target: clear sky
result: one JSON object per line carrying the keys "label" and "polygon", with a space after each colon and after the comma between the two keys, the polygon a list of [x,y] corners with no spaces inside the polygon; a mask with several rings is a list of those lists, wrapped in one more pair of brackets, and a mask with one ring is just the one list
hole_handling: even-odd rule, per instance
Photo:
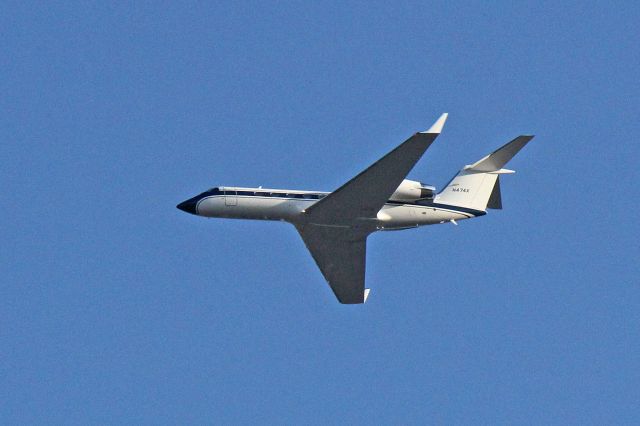
{"label": "clear sky", "polygon": [[[637,219],[640,118],[639,7],[631,3],[481,2],[377,2],[293,3],[133,2],[127,5],[103,2],[11,3],[0,13],[0,181],[3,187],[0,236],[0,424],[139,424],[266,423],[609,424],[636,423],[640,415],[640,226]],[[415,132],[426,128],[443,112],[451,113],[446,128],[409,176],[441,187],[457,170],[524,132],[537,136],[508,166],[519,173],[501,179],[504,209],[473,220],[400,232],[379,233],[369,237],[367,285],[373,289],[366,306],[339,305],[292,226],[280,223],[202,219],[176,210],[175,204],[210,187],[224,185],[333,190]]]}

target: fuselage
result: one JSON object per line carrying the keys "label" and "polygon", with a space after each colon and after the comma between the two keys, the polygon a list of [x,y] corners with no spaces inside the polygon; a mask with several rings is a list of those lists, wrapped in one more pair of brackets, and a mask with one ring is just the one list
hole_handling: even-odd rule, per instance
{"label": "fuselage", "polygon": [[406,178],[418,161],[440,133],[447,117],[446,112],[426,131],[416,133],[331,193],[316,191],[235,187],[215,187],[181,203],[177,207],[186,212],[203,217],[279,221],[291,223],[296,229],[337,299],[344,304],[360,304],[366,302],[369,292],[365,285],[367,238],[371,233],[381,230],[400,230],[467,219],[485,215],[487,208],[502,209],[499,175],[513,172],[502,168],[533,136],[522,135],[477,162],[466,166],[438,193],[433,186]]}
{"label": "fuselage", "polygon": [[[294,224],[304,222],[304,211],[330,193],[325,192],[278,189],[231,187],[215,187],[182,203],[178,207],[183,210],[196,215],[213,218],[249,219],[256,220],[285,221]],[[484,211],[438,203],[433,201],[417,200],[390,201],[384,205],[375,218],[366,218],[374,223],[377,230],[398,230],[467,219],[484,215]]]}

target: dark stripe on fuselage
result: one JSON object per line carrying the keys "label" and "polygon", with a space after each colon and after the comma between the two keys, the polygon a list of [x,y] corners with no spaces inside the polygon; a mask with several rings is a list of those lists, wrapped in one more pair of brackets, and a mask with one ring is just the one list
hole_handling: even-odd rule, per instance
{"label": "dark stripe on fuselage", "polygon": [[222,191],[216,188],[202,193],[197,197],[203,198],[207,196],[221,195],[238,196],[258,197],[269,198],[303,199],[310,200],[318,200],[325,197],[329,193],[299,193],[293,192],[289,193],[283,192],[273,192],[261,190],[259,189],[255,191],[233,190],[226,190]]}
{"label": "dark stripe on fuselage", "polygon": [[470,214],[475,216],[479,216],[486,215],[486,212],[484,211],[462,207],[438,203],[424,203],[410,202],[406,202],[394,201],[390,200],[385,204],[396,205],[407,205],[416,206],[449,210],[464,213]]}

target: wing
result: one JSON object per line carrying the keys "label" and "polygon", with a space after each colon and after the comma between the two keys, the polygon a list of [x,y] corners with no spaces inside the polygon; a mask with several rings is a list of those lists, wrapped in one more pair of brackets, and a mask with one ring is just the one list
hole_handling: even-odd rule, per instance
{"label": "wing", "polygon": [[368,168],[333,192],[306,210],[307,215],[312,223],[349,223],[358,218],[375,218],[377,213],[385,204],[427,149],[440,133],[447,117],[446,112],[437,120],[429,130],[417,133]]}
{"label": "wing", "polygon": [[345,227],[334,227],[308,224],[296,226],[305,244],[340,303],[347,304],[355,304],[364,303],[368,292],[364,289],[365,275],[366,249],[366,240],[367,234],[357,232]]}

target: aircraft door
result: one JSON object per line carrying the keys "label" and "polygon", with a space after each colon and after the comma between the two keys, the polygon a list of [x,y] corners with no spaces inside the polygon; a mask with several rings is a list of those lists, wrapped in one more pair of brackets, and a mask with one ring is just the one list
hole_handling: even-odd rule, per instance
{"label": "aircraft door", "polygon": [[225,190],[225,205],[228,206],[236,206],[237,204],[237,194],[236,190]]}

